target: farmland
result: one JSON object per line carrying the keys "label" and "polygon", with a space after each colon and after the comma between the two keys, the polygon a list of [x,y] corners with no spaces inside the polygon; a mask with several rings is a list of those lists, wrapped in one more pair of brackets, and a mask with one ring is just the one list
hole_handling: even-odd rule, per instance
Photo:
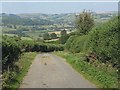
{"label": "farmland", "polygon": [[[76,13],[60,14],[24,14],[8,14],[4,13],[0,14],[0,17],[3,17],[2,28],[3,35],[2,36],[2,48],[3,52],[2,55],[3,73],[2,71],[3,77],[3,87],[4,89],[11,88],[19,88],[22,81],[24,77],[27,73],[32,62],[36,55],[41,56],[39,57],[43,60],[45,59],[46,61],[43,66],[50,61],[45,58],[46,56],[42,53],[48,53],[53,52],[52,54],[44,54],[49,56],[52,63],[55,63],[55,56],[51,55],[54,54],[63,58],[77,71],[90,81],[100,88],[118,88],[118,82],[119,64],[119,46],[118,39],[119,27],[118,22],[119,16],[117,16],[116,12],[106,13],[99,13],[83,11],[75,17]],[[54,66],[55,68],[54,64],[49,64]],[[36,60],[39,61],[39,58]],[[38,64],[37,62],[37,66],[39,66]],[[58,66],[61,64],[57,64]],[[48,68],[50,69],[52,66]],[[63,75],[67,75],[66,73]],[[59,61],[58,57],[57,60]]]}
{"label": "farmland", "polygon": [[[8,14],[3,13],[1,15],[0,13],[0,17],[2,17],[3,21],[2,30],[3,34],[7,34],[5,35],[12,34],[10,35],[15,34],[16,34],[20,36],[28,37],[32,38],[36,40],[40,38],[41,38],[44,33],[50,33],[48,34],[55,33],[56,33],[59,38],[60,36],[60,31],[62,30],[66,30],[68,34],[69,33],[75,31],[75,15],[76,15],[75,13],[67,14],[63,14],[59,15],[55,14],[51,15],[39,14],[17,14],[19,15],[12,14],[6,15]],[[93,14],[95,18],[96,25],[108,21],[110,18],[109,14],[110,15],[115,16],[118,14],[115,12],[110,12],[112,13],[108,12],[110,13],[93,13]],[[40,16],[39,19],[38,18],[37,20],[38,16]],[[25,25],[22,24],[25,23]],[[34,19],[33,21],[31,20]],[[12,19],[12,23],[11,21]]]}

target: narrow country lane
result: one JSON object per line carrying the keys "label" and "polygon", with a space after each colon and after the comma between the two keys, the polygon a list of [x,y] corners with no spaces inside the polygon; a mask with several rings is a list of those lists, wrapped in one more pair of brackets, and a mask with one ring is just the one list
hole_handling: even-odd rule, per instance
{"label": "narrow country lane", "polygon": [[81,75],[73,69],[72,68],[65,60],[60,57],[57,56],[49,53],[45,53],[37,55],[30,68],[21,85],[20,88],[96,88],[96,86],[92,84],[92,83],[87,80]]}

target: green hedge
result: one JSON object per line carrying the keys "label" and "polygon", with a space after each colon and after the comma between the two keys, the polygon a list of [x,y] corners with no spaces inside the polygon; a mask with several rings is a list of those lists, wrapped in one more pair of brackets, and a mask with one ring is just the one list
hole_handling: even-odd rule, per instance
{"label": "green hedge", "polygon": [[119,36],[118,22],[118,18],[116,18],[118,17],[114,18],[108,22],[103,25],[98,27],[89,33],[89,37],[90,36],[86,46],[86,50],[88,50],[96,53],[99,57],[99,59],[105,61],[103,62],[109,61],[113,63],[117,62],[115,63],[117,63],[119,57],[119,53],[118,53],[120,50],[118,46],[119,46],[118,40],[119,42],[118,34]]}
{"label": "green hedge", "polygon": [[14,62],[17,61],[22,52],[47,52],[60,51],[64,50],[63,45],[48,44],[36,42],[34,41],[24,40],[20,40],[18,37],[14,38],[16,37],[11,37],[3,36],[2,45],[2,57],[3,71],[4,69],[7,70],[9,66],[10,68],[14,67]]}
{"label": "green hedge", "polygon": [[118,21],[118,17],[116,17],[114,18],[100,26],[96,27],[86,35],[80,36],[74,35],[69,38],[65,45],[66,49],[72,52],[77,53],[81,52],[85,52],[87,53],[92,52],[96,53],[96,54],[98,57],[98,59],[104,62],[110,61],[109,62],[117,64],[118,62],[120,48],[117,47],[120,46],[118,42],[119,41],[118,34],[119,36]]}
{"label": "green hedge", "polygon": [[2,69],[8,69],[9,66],[11,66],[12,68],[14,61],[18,60],[19,57],[21,53],[21,49],[18,43],[19,43],[18,40],[19,39],[14,39],[6,37],[3,37],[2,44]]}
{"label": "green hedge", "polygon": [[85,47],[87,43],[87,41],[89,37],[88,35],[83,35],[85,36],[73,36],[69,38],[65,45],[66,49],[74,53],[78,53],[84,50]]}
{"label": "green hedge", "polygon": [[[17,75],[20,71],[20,67],[14,63],[20,62],[17,60],[21,60],[18,58],[21,57],[22,53],[27,52],[47,52],[60,51],[64,50],[63,45],[48,44],[42,43],[37,42],[29,40],[22,40],[18,37],[13,37],[3,36],[2,43],[2,63],[3,77],[2,75],[3,79],[3,88],[6,87],[7,83],[11,82],[11,81],[14,77],[16,73]],[[14,80],[13,81],[14,83]]]}

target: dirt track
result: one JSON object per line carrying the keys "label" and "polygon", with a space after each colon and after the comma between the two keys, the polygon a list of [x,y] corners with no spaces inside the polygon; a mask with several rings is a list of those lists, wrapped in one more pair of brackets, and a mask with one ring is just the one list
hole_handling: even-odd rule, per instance
{"label": "dirt track", "polygon": [[96,86],[91,83],[87,80],[82,77],[84,76],[82,76],[77,72],[73,69],[72,68],[69,64],[65,62],[65,60],[59,57],[49,53],[44,53],[46,54],[41,54],[37,55],[30,68],[27,75],[25,77],[20,87],[21,88],[96,88]]}

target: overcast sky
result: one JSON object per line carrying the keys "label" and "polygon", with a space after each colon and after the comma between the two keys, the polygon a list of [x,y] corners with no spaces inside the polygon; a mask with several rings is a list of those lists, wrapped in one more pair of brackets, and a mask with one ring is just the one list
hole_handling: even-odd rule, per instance
{"label": "overcast sky", "polygon": [[101,12],[114,11],[118,11],[118,3],[116,2],[2,2],[2,12],[5,13],[11,13],[15,14],[26,13],[41,13],[52,14],[67,13],[77,13],[83,11],[83,9],[95,11],[93,12]]}

